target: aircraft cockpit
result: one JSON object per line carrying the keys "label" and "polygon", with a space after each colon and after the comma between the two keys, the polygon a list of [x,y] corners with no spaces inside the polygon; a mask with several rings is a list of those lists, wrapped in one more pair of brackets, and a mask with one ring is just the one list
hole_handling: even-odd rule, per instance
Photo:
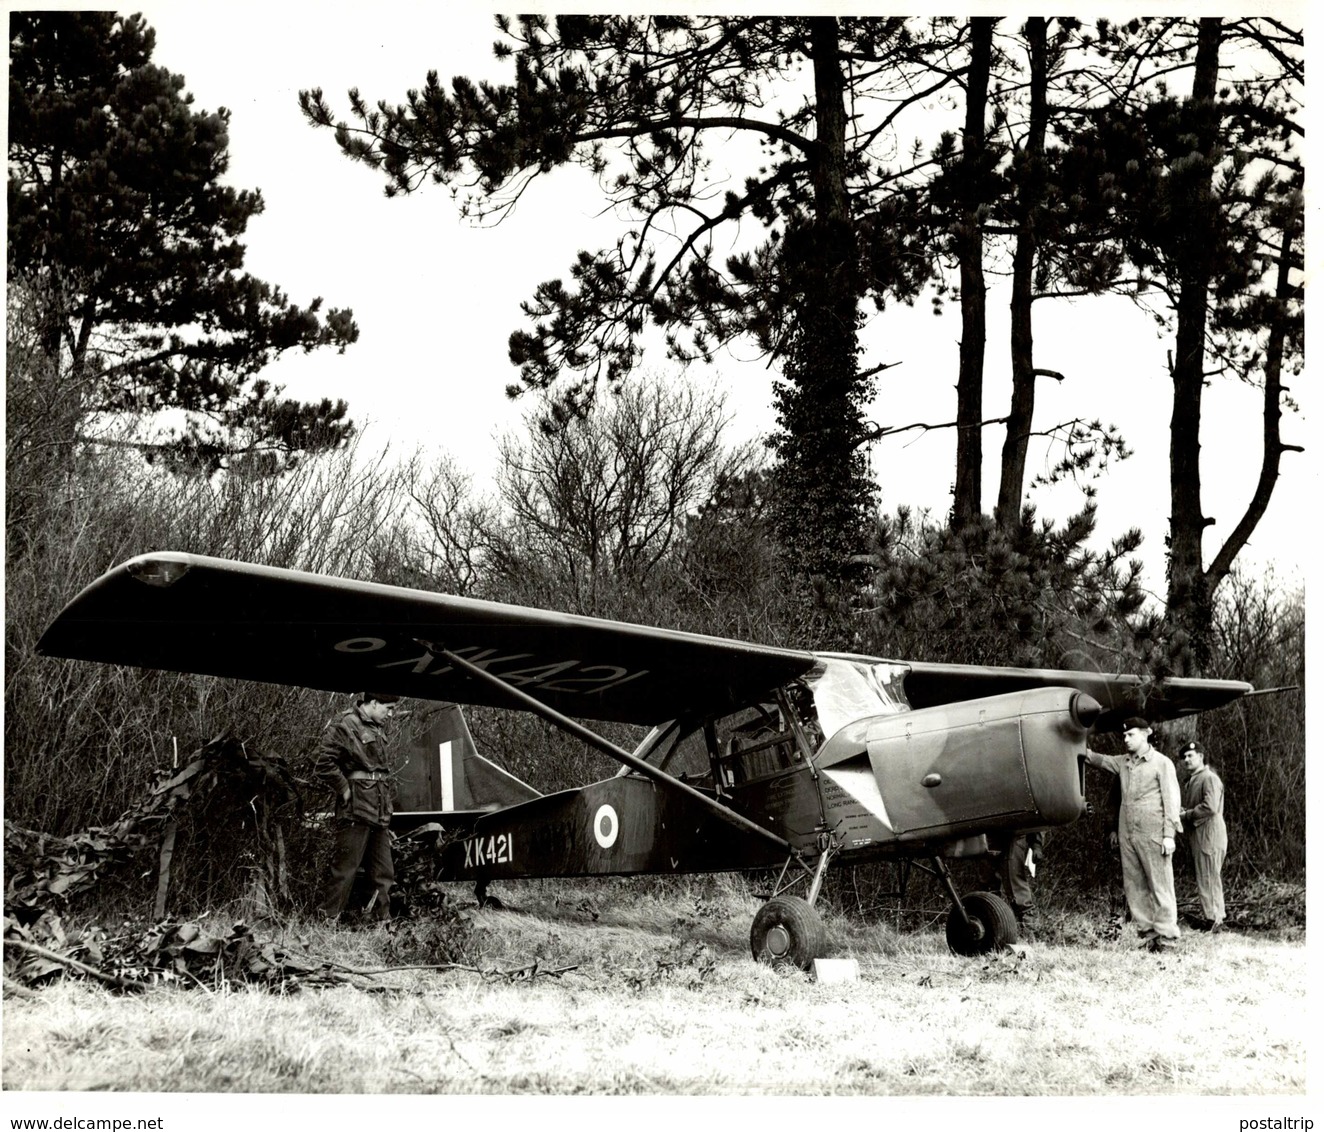
{"label": "aircraft cockpit", "polygon": [[825,741],[846,724],[865,717],[894,714],[911,710],[901,689],[906,666],[853,657],[826,655],[805,676],[736,711],[702,720],[678,720],[655,729],[634,753],[694,787],[720,794],[746,783],[791,771],[813,759]]}

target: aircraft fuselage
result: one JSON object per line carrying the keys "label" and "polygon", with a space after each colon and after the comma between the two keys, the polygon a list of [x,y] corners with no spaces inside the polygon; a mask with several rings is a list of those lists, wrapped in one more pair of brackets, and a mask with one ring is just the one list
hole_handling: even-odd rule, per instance
{"label": "aircraft fuselage", "polygon": [[[1075,821],[1084,810],[1082,761],[1094,702],[1076,690],[1049,688],[851,721],[806,758],[792,730],[713,752],[710,773],[691,783],[713,800],[778,835],[808,861],[830,846],[838,864],[869,858],[950,855],[979,851],[985,832],[1055,826]],[[732,827],[711,809],[632,771],[588,785],[524,802],[477,818],[470,833],[447,847],[443,855],[441,879],[482,881],[503,878],[723,871],[780,865],[788,854]],[[666,743],[669,730],[660,728],[656,743]]]}

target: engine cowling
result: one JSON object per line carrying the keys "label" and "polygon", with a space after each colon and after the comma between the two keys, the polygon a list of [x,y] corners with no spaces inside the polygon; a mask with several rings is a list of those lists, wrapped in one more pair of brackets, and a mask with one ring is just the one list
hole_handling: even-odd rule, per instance
{"label": "engine cowling", "polygon": [[1087,735],[1102,709],[1092,697],[1073,688],[1035,689],[863,720],[847,725],[822,748],[819,767],[830,774],[833,767],[863,766],[860,756],[866,754],[883,812],[877,815],[895,840],[943,840],[979,830],[1060,825],[1076,820],[1085,809],[1081,763]]}

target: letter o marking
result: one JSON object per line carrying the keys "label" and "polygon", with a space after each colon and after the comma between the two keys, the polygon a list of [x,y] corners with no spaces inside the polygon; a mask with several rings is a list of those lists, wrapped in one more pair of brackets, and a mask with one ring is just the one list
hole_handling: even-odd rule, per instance
{"label": "letter o marking", "polygon": [[360,653],[378,651],[386,646],[385,640],[371,637],[360,637],[339,642],[333,646],[336,651],[350,653]]}
{"label": "letter o marking", "polygon": [[612,848],[617,839],[619,828],[619,822],[615,809],[609,804],[602,804],[595,814],[593,822],[593,830],[596,841],[604,849]]}

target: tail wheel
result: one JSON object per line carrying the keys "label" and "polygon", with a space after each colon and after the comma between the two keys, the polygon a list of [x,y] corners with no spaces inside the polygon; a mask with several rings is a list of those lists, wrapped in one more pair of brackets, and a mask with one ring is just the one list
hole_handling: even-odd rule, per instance
{"label": "tail wheel", "polygon": [[754,918],[750,937],[751,949],[755,960],[773,965],[792,964],[806,970],[825,950],[825,932],[819,915],[806,900],[793,896],[778,896],[763,905]]}
{"label": "tail wheel", "polygon": [[949,914],[946,924],[946,941],[953,952],[966,956],[975,956],[1006,948],[1017,942],[1019,935],[1014,912],[1004,899],[994,894],[986,892],[975,892],[964,896],[962,903],[969,920],[968,924],[955,907]]}

